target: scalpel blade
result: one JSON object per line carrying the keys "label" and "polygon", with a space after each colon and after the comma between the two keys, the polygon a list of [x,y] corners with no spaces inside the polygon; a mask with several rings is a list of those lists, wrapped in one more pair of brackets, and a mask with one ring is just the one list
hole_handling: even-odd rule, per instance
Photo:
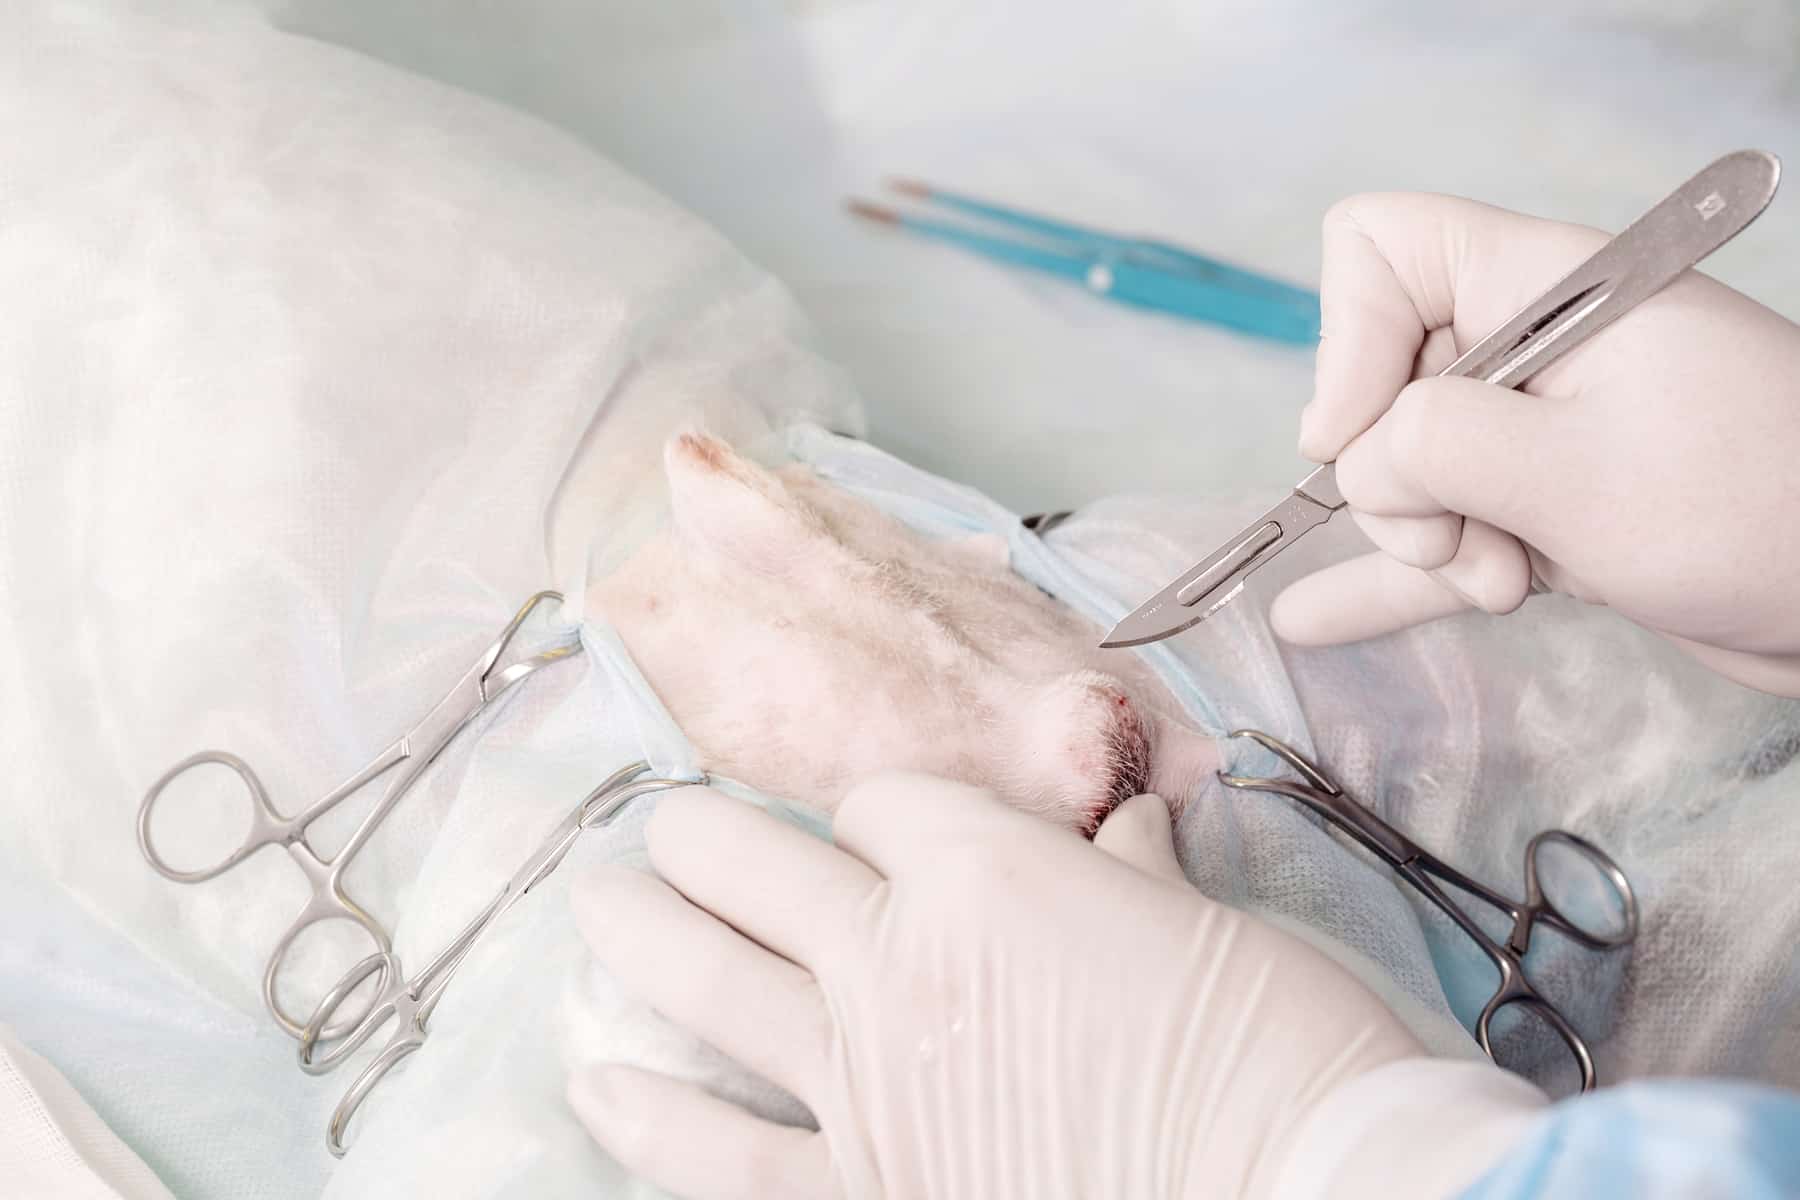
{"label": "scalpel blade", "polygon": [[1331,466],[1319,467],[1288,496],[1119,622],[1100,645],[1104,648],[1122,648],[1154,642],[1175,635],[1206,619],[1238,594],[1248,576],[1314,528],[1325,523],[1344,503],[1337,491]]}

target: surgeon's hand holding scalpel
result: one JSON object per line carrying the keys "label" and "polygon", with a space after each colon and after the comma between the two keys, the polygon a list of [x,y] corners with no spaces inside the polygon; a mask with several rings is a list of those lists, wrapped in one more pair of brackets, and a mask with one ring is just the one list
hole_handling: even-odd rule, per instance
{"label": "surgeon's hand holding scalpel", "polygon": [[1800,695],[1800,327],[1728,287],[1692,271],[1516,391],[1462,378],[1432,378],[1456,354],[1605,242],[1600,233],[1445,196],[1393,194],[1357,196],[1333,207],[1324,224],[1323,325],[1315,398],[1302,417],[1300,451],[1315,461],[1337,460],[1337,483],[1356,520],[1381,550],[1297,581],[1277,598],[1271,616],[1278,634],[1301,644],[1328,644],[1369,637],[1475,606],[1497,614],[1513,611],[1535,588],[1605,604],[1681,647],[1719,673],[1761,691]]}

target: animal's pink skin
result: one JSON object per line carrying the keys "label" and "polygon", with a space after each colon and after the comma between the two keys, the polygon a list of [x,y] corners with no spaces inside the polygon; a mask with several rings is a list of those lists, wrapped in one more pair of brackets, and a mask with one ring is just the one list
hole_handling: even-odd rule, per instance
{"label": "animal's pink skin", "polygon": [[664,448],[675,520],[618,570],[593,584],[590,604],[615,625],[643,672],[712,771],[829,811],[853,782],[884,767],[929,771],[991,789],[1023,808],[1089,835],[1112,806],[1138,792],[1153,791],[1176,805],[1219,765],[1214,742],[1179,723],[1174,702],[1133,653],[1095,650],[1097,628],[1009,571],[1003,541],[993,536],[928,540],[799,466],[768,472],[712,437],[682,433]]}

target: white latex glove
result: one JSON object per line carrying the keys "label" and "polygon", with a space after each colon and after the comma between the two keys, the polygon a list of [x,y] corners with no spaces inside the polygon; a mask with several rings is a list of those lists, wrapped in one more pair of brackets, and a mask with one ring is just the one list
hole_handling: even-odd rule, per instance
{"label": "white latex glove", "polygon": [[571,1077],[570,1101],[599,1142],[632,1171],[689,1197],[1089,1197],[1443,1195],[1479,1176],[1544,1101],[1536,1089],[1488,1064],[1431,1061],[1379,1001],[1342,968],[1299,940],[1200,895],[1180,875],[1162,800],[1140,796],[1115,811],[1091,844],[971,788],[923,776],[893,775],[854,788],[836,815],[834,847],[743,803],[701,788],[665,793],[649,826],[650,855],[662,879],[621,867],[601,867],[576,886],[576,917],[600,961],[666,1016],[802,1099],[818,1120],[818,1131],[771,1124],[685,1084],[622,1065],[589,1069]]}
{"label": "white latex glove", "polygon": [[1303,579],[1278,597],[1271,615],[1278,634],[1302,645],[1358,640],[1474,606],[1509,613],[1529,595],[1533,571],[1547,588],[1611,607],[1674,642],[1723,675],[1758,689],[1800,696],[1800,533],[1796,533],[1795,463],[1800,463],[1800,326],[1692,271],[1516,391],[1434,374],[1604,243],[1605,234],[1442,196],[1391,194],[1358,196],[1333,207],[1324,224],[1321,341],[1314,401],[1303,414],[1300,447],[1306,458],[1337,461],[1337,480],[1361,527],[1384,552],[1343,563]]}

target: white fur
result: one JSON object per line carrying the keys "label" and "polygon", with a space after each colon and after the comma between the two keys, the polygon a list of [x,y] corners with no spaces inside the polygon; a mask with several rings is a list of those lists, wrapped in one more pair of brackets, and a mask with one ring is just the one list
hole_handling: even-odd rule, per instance
{"label": "white fur", "polygon": [[704,434],[683,434],[664,453],[674,511],[673,523],[614,573],[593,583],[593,605],[614,623],[653,687],[713,770],[829,811],[857,778],[887,767],[926,770],[992,789],[1026,809],[1088,833],[1116,803],[1146,789],[1177,797],[1216,765],[1211,742],[1173,720],[1174,702],[1135,657],[1096,651],[1097,629],[1011,572],[995,539],[929,540],[796,465],[769,472]]}

